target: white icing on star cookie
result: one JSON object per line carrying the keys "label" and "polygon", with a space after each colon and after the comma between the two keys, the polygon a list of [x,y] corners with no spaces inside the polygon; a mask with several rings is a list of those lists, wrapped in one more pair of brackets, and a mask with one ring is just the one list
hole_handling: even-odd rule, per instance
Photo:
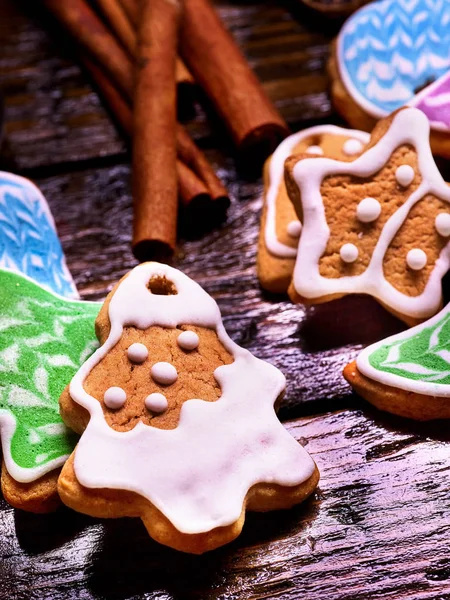
{"label": "white icing on star cookie", "polygon": [[[285,139],[277,148],[270,159],[269,174],[270,183],[266,193],[266,221],[264,233],[265,244],[269,252],[273,255],[280,258],[294,258],[297,254],[297,250],[279,241],[276,232],[276,200],[280,185],[284,177],[284,164],[287,158],[291,156],[294,149],[299,143],[310,136],[321,135],[351,136],[365,145],[369,142],[370,136],[368,133],[356,130],[349,130],[331,125],[319,125],[321,126],[312,127],[292,135]],[[323,150],[318,146],[310,146],[307,150],[307,152],[314,148],[320,148],[321,152],[315,151],[316,154],[323,154]]]}
{"label": "white icing on star cookie", "polygon": [[441,213],[436,216],[435,222],[435,226],[437,231],[441,236],[446,237],[450,236],[450,213]]}
{"label": "white icing on star cookie", "polygon": [[298,221],[292,221],[288,224],[287,228],[287,232],[289,236],[296,239],[300,237],[301,233],[302,226],[301,222],[297,220]]}
{"label": "white icing on star cookie", "polygon": [[399,184],[403,187],[407,187],[411,184],[414,179],[415,175],[414,169],[409,165],[402,165],[397,168],[396,173],[396,179]]}
{"label": "white icing on star cookie", "polygon": [[[146,498],[163,513],[180,532],[190,534],[201,533],[236,522],[241,515],[246,494],[256,484],[265,482],[282,486],[296,486],[308,480],[315,471],[314,462],[302,447],[284,428],[275,415],[274,404],[285,388],[285,378],[278,369],[235,344],[225,331],[217,304],[200,286],[178,271],[168,266],[155,263],[145,263],[133,269],[118,286],[109,303],[110,332],[106,341],[76,374],[70,385],[70,394],[73,400],[88,410],[91,418],[76,448],[74,463],[76,478],[84,487],[129,490]],[[182,405],[178,427],[172,430],[164,430],[146,425],[141,421],[130,431],[120,432],[109,427],[104,417],[101,404],[84,390],[84,382],[92,370],[119,341],[126,326],[145,330],[152,326],[174,328],[188,324],[215,329],[220,341],[235,360],[231,363],[219,367],[213,372],[223,394],[214,403],[191,398]],[[176,288],[178,294],[167,296],[152,294],[146,285],[152,277],[166,277]]]}
{"label": "white icing on star cookie", "polygon": [[366,223],[370,223],[376,220],[380,216],[381,212],[381,206],[378,200],[368,197],[365,198],[358,204],[356,212],[357,219],[361,222]]}
{"label": "white icing on star cookie", "polygon": [[352,263],[356,261],[358,257],[359,253],[358,249],[355,245],[350,243],[345,243],[340,249],[340,256],[343,262],[348,263]]}
{"label": "white icing on star cookie", "polygon": [[[427,195],[431,194],[450,204],[450,190],[437,169],[429,145],[429,126],[426,116],[418,109],[406,108],[395,115],[388,130],[382,138],[353,162],[338,161],[326,158],[302,159],[294,166],[293,175],[300,190],[304,220],[294,272],[293,284],[296,291],[300,296],[311,299],[338,294],[365,293],[373,296],[398,313],[412,318],[426,318],[438,311],[441,301],[441,280],[450,265],[450,245],[443,248],[423,292],[416,296],[409,296],[399,291],[384,278],[383,263],[386,252],[413,207]],[[328,175],[348,175],[365,178],[374,175],[387,164],[393,152],[403,144],[410,144],[416,149],[421,183],[384,225],[367,269],[359,275],[336,278],[326,278],[320,274],[319,264],[327,246],[330,235],[321,194],[321,184]]]}
{"label": "white icing on star cookie", "polygon": [[306,153],[309,154],[323,155],[324,153],[323,149],[320,146],[316,145],[312,145],[306,149]]}
{"label": "white icing on star cookie", "polygon": [[349,156],[353,156],[361,153],[364,147],[363,143],[358,139],[350,139],[345,142],[343,146],[343,153]]}
{"label": "white icing on star cookie", "polygon": [[427,257],[426,253],[422,250],[418,248],[415,248],[410,250],[407,254],[406,261],[409,268],[416,271],[422,270],[426,266],[427,262]]}

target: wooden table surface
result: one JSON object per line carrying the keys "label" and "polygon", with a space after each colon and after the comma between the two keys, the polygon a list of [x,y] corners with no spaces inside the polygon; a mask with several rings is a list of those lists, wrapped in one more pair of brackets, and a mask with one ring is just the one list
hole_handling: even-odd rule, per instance
{"label": "wooden table surface", "polygon": [[[240,344],[278,366],[287,375],[288,385],[280,416],[288,430],[311,452],[322,474],[318,490],[306,504],[287,512],[249,516],[242,536],[232,544],[201,557],[183,555],[152,542],[139,520],[122,519],[105,523],[63,509],[46,517],[13,510],[0,498],[0,599],[156,599],[160,600],[268,598],[317,600],[450,599],[450,489],[450,437],[447,425],[418,425],[378,413],[352,394],[341,375],[342,368],[367,343],[400,329],[401,325],[371,301],[353,298],[307,310],[261,291],[256,278],[255,262],[261,203],[261,181],[235,162],[232,146],[209,106],[194,105],[188,128],[218,170],[233,195],[227,224],[200,239],[180,242],[176,264],[217,299],[230,335]],[[0,0],[0,83],[6,102],[6,140],[2,148],[0,167],[34,178],[49,200],[72,273],[84,298],[102,299],[118,278],[136,264],[130,250],[132,212],[129,180],[130,170],[129,149],[99,99],[86,73],[80,68],[64,35],[39,11],[36,0]],[[219,10],[270,95],[294,130],[322,122],[339,122],[330,105],[325,68],[329,42],[338,25],[299,9],[297,2],[218,1]]]}

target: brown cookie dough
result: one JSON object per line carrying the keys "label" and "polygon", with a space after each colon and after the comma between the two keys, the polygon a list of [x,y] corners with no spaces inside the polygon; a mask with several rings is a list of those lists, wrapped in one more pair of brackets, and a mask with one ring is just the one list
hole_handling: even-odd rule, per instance
{"label": "brown cookie dough", "polygon": [[344,368],[343,375],[347,381],[358,394],[381,411],[420,421],[425,421],[450,418],[450,403],[448,398],[415,393],[390,386],[374,381],[363,375],[358,369],[355,360]]}
{"label": "brown cookie dough", "polygon": [[56,469],[50,472],[38,479],[29,483],[22,483],[17,481],[9,474],[3,461],[2,465],[1,480],[1,485],[3,496],[8,503],[15,508],[24,510],[34,513],[46,513],[54,511],[61,505],[61,501],[57,492],[57,482],[61,469]]}

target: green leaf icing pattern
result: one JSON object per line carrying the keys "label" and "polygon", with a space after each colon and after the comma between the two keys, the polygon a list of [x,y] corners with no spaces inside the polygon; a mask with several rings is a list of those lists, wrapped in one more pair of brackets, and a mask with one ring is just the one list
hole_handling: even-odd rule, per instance
{"label": "green leaf icing pattern", "polygon": [[440,396],[450,396],[450,304],[439,313],[424,323],[374,344],[363,350],[357,359],[358,369],[366,376],[383,384],[418,393]]}
{"label": "green leaf icing pattern", "polygon": [[394,341],[392,343],[383,345],[372,353],[369,357],[369,362],[375,369],[417,381],[430,381],[446,385],[450,383],[450,313],[437,323],[431,327],[425,327],[411,337]]}
{"label": "green leaf icing pattern", "polygon": [[17,481],[32,481],[62,464],[73,449],[78,437],[66,428],[59,414],[59,396],[78,369],[98,345],[94,325],[100,307],[100,303],[72,301],[51,293],[21,274],[0,269],[0,430],[4,458],[9,472]]}

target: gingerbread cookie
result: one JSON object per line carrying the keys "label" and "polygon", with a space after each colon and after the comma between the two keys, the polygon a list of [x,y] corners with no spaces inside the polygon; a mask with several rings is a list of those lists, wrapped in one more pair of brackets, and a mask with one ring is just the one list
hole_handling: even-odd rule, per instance
{"label": "gingerbread cookie", "polygon": [[60,295],[77,299],[79,295],[67,266],[56,231],[54,221],[45,198],[36,186],[27,179],[5,172],[0,172],[0,268],[13,270],[23,273],[48,289]]}
{"label": "gingerbread cookie", "polygon": [[283,394],[285,378],[275,367],[258,359],[231,341],[224,329],[217,304],[200,286],[175,269],[158,263],[144,263],[134,269],[113,289],[100,313],[96,324],[101,346],[81,368],[60,400],[61,412],[66,423],[82,434],[75,451],[61,472],[58,488],[62,501],[75,510],[99,517],[140,517],[154,540],[183,551],[200,554],[233,540],[242,529],[246,509],[263,511],[289,507],[305,499],[317,485],[318,472],[313,460],[287,432],[276,418],[273,405]]}
{"label": "gingerbread cookie", "polygon": [[428,120],[422,112],[413,108],[404,108],[380,123],[373,132],[370,145],[361,156],[351,163],[323,158],[294,157],[286,160],[288,191],[303,225],[292,283],[289,292],[294,302],[320,303],[349,294],[367,294],[373,296],[390,311],[411,325],[427,319],[438,311],[442,304],[441,281],[450,265],[450,190],[435,165],[428,142],[429,128]]}
{"label": "gingerbread cookie", "polygon": [[292,278],[299,237],[301,232],[301,223],[288,196],[284,180],[284,162],[290,155],[302,153],[325,156],[341,160],[353,160],[360,154],[370,138],[369,134],[354,130],[349,130],[330,125],[322,125],[303,130],[286,138],[266,162],[264,169],[264,183],[265,187],[264,202],[259,240],[257,265],[259,282],[263,288],[275,293],[285,293]]}
{"label": "gingerbread cookie", "polygon": [[355,361],[348,365],[344,370],[344,376],[360,395],[381,410],[420,421],[450,418],[450,305],[447,305],[440,313],[421,325],[383,340],[364,349]]}
{"label": "gingerbread cookie", "polygon": [[332,79],[332,97],[337,110],[354,127],[369,131],[378,119],[385,117],[395,110],[405,105],[417,106],[429,116],[432,128],[431,143],[434,152],[450,158],[450,116],[448,110],[444,108],[448,103],[450,56],[448,52],[450,41],[450,31],[448,24],[450,17],[450,0],[431,2],[427,0],[380,0],[363,7],[348,19],[341,30],[335,44],[329,66]]}
{"label": "gingerbread cookie", "polygon": [[76,436],[67,429],[60,416],[58,401],[61,393],[76,371],[98,345],[95,337],[94,322],[99,310],[99,303],[71,301],[50,292],[23,275],[10,271],[0,270],[0,429],[3,459],[1,486],[5,499],[15,507],[36,512],[44,512],[54,509],[60,502],[55,488],[60,468],[71,452],[76,442]]}

